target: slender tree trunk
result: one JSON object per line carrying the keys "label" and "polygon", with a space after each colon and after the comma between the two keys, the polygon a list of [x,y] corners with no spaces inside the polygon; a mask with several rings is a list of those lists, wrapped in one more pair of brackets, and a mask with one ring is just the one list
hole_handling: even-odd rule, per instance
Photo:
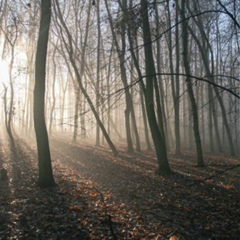
{"label": "slender tree trunk", "polygon": [[[213,89],[215,93],[222,112],[223,123],[226,130],[229,146],[230,150],[230,154],[233,156],[235,156],[235,151],[232,136],[227,117],[227,115],[223,101],[222,97],[220,96],[216,87],[217,86],[213,86]],[[207,54],[207,51],[205,51],[196,35],[194,33],[192,29],[188,26],[188,28],[191,34],[195,40],[199,48],[202,58],[206,73],[210,82],[216,83],[215,82],[213,74],[213,70],[212,72],[209,67],[209,62]],[[209,43],[207,43],[209,47],[209,48],[211,52],[211,48]],[[206,36],[202,39],[207,41],[207,40]],[[220,139],[217,141],[220,142]],[[213,55],[212,52],[211,55]],[[212,65],[214,64],[213,62]]]}
{"label": "slender tree trunk", "polygon": [[181,8],[180,13],[181,11],[182,23],[182,27],[183,31],[182,35],[183,53],[183,59],[185,70],[186,76],[186,80],[187,88],[191,105],[193,120],[193,127],[195,139],[197,154],[197,165],[200,166],[204,166],[204,163],[202,149],[201,140],[199,130],[197,106],[195,99],[191,81],[190,76],[190,66],[188,60],[189,55],[188,52],[188,33],[187,24],[185,16],[185,0],[182,0]]}
{"label": "slender tree trunk", "polygon": [[11,127],[9,130],[9,117],[10,117],[9,113],[7,109],[8,109],[7,96],[7,87],[4,85],[3,84],[4,88],[4,93],[3,97],[4,105],[4,121],[7,132],[11,141],[13,138],[11,130]]}
{"label": "slender tree trunk", "polygon": [[211,87],[213,86],[209,85],[208,88],[208,96],[207,98],[209,103],[208,112],[208,119],[209,117],[208,121],[209,137],[209,142],[210,152],[214,153],[214,149],[213,132],[213,109],[214,101]]}
{"label": "slender tree trunk", "polygon": [[[126,103],[125,116],[126,134],[127,138],[128,152],[133,152],[133,146],[131,132],[131,127],[130,120],[131,118],[136,141],[136,147],[137,151],[140,151],[140,141],[137,127],[136,122],[135,113],[132,98],[128,86],[126,70],[125,65],[125,61],[126,39],[126,27],[123,23],[121,26],[121,41],[122,45],[120,49],[116,34],[114,30],[113,24],[108,5],[107,1],[105,0],[105,6],[106,6],[109,18],[109,21],[111,29],[114,42],[117,50],[118,56],[120,62],[121,78],[123,85],[125,89],[125,101]],[[122,6],[122,10],[126,13],[125,11],[127,7],[126,0],[124,0],[122,5],[119,0],[119,4]]]}
{"label": "slender tree trunk", "polygon": [[34,88],[34,61],[36,45],[36,41],[35,41],[37,33],[37,30],[35,26],[36,24],[36,16],[38,9],[38,7],[36,1],[32,1],[31,4],[31,11],[29,11],[29,28],[28,39],[27,60],[28,80],[28,90],[27,101],[27,105],[26,112],[27,110],[26,123],[26,132],[28,135],[32,133],[33,129],[33,93],[32,89]]}
{"label": "slender tree trunk", "polygon": [[[168,52],[170,72],[173,73],[174,73],[173,60],[173,54],[172,37],[172,30],[168,31]],[[174,75],[173,74],[170,76],[171,80],[171,91],[173,100],[174,108],[174,116],[176,116],[176,110],[178,110],[179,109],[175,107],[176,103],[178,100],[176,97],[176,80]],[[168,28],[171,28],[171,13],[169,3],[169,1],[167,1],[167,12]],[[177,147],[177,142],[179,143],[179,139],[177,140],[177,135],[178,137],[180,136],[175,134],[175,151],[176,153],[178,147],[178,151],[180,150],[178,145]],[[176,123],[180,122],[178,118],[176,122],[176,117],[175,119],[175,124],[174,129],[176,134],[177,126],[176,128]],[[175,26],[178,27],[178,26],[179,25]],[[178,63],[177,64],[178,66]],[[177,133],[178,135],[178,132]]]}
{"label": "slender tree trunk", "polygon": [[[80,100],[80,91],[77,85],[75,84],[74,83],[75,98],[74,115],[74,127],[72,141],[74,143],[76,143],[78,134],[79,123],[78,119],[79,121],[79,116]],[[72,80],[75,81],[75,79]]]}
{"label": "slender tree trunk", "polygon": [[[170,129],[166,116],[166,108],[167,110],[166,102],[164,99],[164,93],[165,93],[163,84],[163,80],[162,75],[158,75],[157,79],[158,79],[159,92],[160,96],[159,99],[162,110],[162,114],[163,122],[165,129],[166,134],[165,135],[166,142],[167,148],[169,145],[170,133]],[[160,74],[162,68],[161,67],[162,63],[161,58],[162,60],[161,45],[161,39],[162,38],[158,39],[156,43],[157,57],[157,70]],[[156,5],[155,10],[157,24],[161,23],[160,22],[158,10],[158,8]],[[158,36],[160,36],[160,31],[159,27],[156,27],[157,35]],[[158,122],[160,122],[159,116],[158,118]]]}
{"label": "slender tree trunk", "polygon": [[39,35],[38,37],[37,48],[35,67],[35,75],[34,98],[34,124],[36,136],[38,153],[39,176],[38,183],[40,187],[51,187],[55,186],[54,178],[53,177],[51,160],[49,144],[47,131],[46,126],[44,113],[45,97],[46,65],[47,51],[48,42],[49,30],[51,19],[51,0],[41,0],[41,13]]}
{"label": "slender tree trunk", "polygon": [[144,92],[148,119],[151,132],[155,148],[158,161],[158,168],[157,173],[161,175],[167,175],[171,173],[171,170],[168,162],[166,142],[163,131],[161,133],[162,128],[159,128],[156,118],[154,106],[153,88],[154,80],[156,77],[156,72],[155,70],[152,49],[152,42],[151,37],[149,20],[148,15],[148,11],[146,11],[148,8],[148,0],[141,0],[141,15],[143,26],[143,34],[144,50],[145,56],[146,78],[146,88]]}
{"label": "slender tree trunk", "polygon": [[65,109],[66,99],[67,101],[66,97],[66,93],[68,85],[68,78],[70,81],[69,77],[69,73],[67,74],[67,78],[64,84],[64,81],[63,74],[61,74],[61,83],[62,97],[60,103],[60,130],[63,131],[64,129],[64,124],[63,122],[65,114]]}
{"label": "slender tree trunk", "polygon": [[14,102],[13,75],[13,71],[12,73],[13,68],[15,52],[15,45],[17,40],[18,34],[18,30],[16,20],[13,20],[14,24],[10,27],[9,31],[10,31],[14,32],[10,34],[7,30],[6,32],[0,24],[0,28],[5,35],[5,41],[3,49],[5,48],[5,45],[9,44],[10,48],[10,62],[8,72],[9,79],[10,85],[10,98],[9,103],[8,105],[7,96],[7,88],[3,83],[4,87],[4,104],[5,112],[6,128],[7,132],[12,143],[14,144],[14,141],[12,131],[12,123],[14,112]]}
{"label": "slender tree trunk", "polygon": [[[175,43],[176,41],[176,74],[177,74],[175,79],[176,83],[176,89],[174,102],[175,120],[175,136],[176,140],[175,141],[176,145],[175,152],[176,155],[181,155],[181,148],[180,129],[180,112],[179,114],[180,108],[180,93],[179,74],[178,76],[180,65],[180,52],[179,33],[179,25],[177,25],[176,28]],[[176,11],[175,13],[176,15],[175,19],[175,23],[178,23],[179,19],[179,13],[178,8],[179,7],[175,7]],[[178,0],[176,0],[176,6],[178,5]]]}
{"label": "slender tree trunk", "polygon": [[[118,156],[118,152],[110,138],[98,114],[94,105],[83,84],[81,72],[80,73],[77,65],[76,65],[73,52],[73,44],[72,37],[66,24],[63,19],[62,13],[61,13],[58,0],[56,0],[56,6],[55,10],[59,17],[59,19],[63,27],[66,32],[69,46],[66,48],[68,52],[70,62],[74,70],[79,87],[89,105],[96,120],[108,144],[112,151],[114,156]],[[63,42],[67,45],[66,41]]]}
{"label": "slender tree trunk", "polygon": [[[101,38],[100,13],[100,4],[98,0],[97,3],[97,66],[96,83],[96,110],[99,116],[99,105],[100,95],[99,91],[100,79],[100,52],[101,42]],[[96,146],[99,146],[100,144],[100,129],[98,124],[96,127]]]}
{"label": "slender tree trunk", "polygon": [[56,103],[55,87],[56,83],[56,74],[57,68],[55,56],[56,52],[56,48],[55,48],[52,56],[53,62],[53,74],[52,81],[53,79],[52,88],[52,96],[51,94],[52,102],[52,106],[50,106],[50,116],[49,129],[49,133],[50,137],[52,134],[52,130],[54,114]]}
{"label": "slender tree trunk", "polygon": [[[136,43],[137,45],[136,33],[131,31],[131,27],[129,25],[127,28],[127,34],[130,47],[130,51],[133,59],[133,62],[137,71],[138,76],[139,80],[143,78],[142,73],[140,69],[139,62],[139,55],[136,53],[135,55],[134,49],[133,38],[135,38],[136,39]],[[143,95],[144,91],[144,85],[142,81],[140,81],[139,84],[141,90],[140,92],[140,96],[142,112],[143,116],[144,130],[147,148],[148,150],[152,150],[152,148],[149,137],[148,125],[147,120],[146,111],[146,107],[144,101]]]}

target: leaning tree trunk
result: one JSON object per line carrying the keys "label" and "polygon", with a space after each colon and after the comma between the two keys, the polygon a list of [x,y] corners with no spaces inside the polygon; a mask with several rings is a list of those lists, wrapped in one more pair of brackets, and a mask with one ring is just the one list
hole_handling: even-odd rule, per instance
{"label": "leaning tree trunk", "polygon": [[[63,19],[62,13],[61,13],[59,5],[59,1],[57,0],[56,2],[56,6],[55,11],[58,15],[60,21],[66,33],[69,45],[68,51],[69,59],[75,73],[79,88],[87,101],[94,116],[108,144],[111,149],[114,156],[118,156],[118,152],[115,146],[109,136],[97,112],[92,100],[91,99],[87,92],[86,87],[84,87],[82,80],[81,72],[79,72],[78,66],[77,66],[73,57],[73,53],[74,51],[73,46],[72,35],[71,35],[67,26]],[[64,42],[65,46],[68,43]]]}
{"label": "leaning tree trunk", "polygon": [[39,175],[38,183],[40,187],[52,187],[56,185],[53,177],[51,160],[47,129],[46,128],[45,118],[44,113],[45,86],[46,76],[46,66],[47,50],[48,42],[49,30],[51,19],[51,0],[41,0],[41,13],[39,34],[38,39],[35,66],[35,75],[34,98],[34,124],[36,136],[37,144],[38,155]]}

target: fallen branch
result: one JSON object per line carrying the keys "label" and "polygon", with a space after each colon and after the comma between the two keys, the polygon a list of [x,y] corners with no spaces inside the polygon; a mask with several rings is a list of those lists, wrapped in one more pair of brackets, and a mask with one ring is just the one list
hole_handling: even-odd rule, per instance
{"label": "fallen branch", "polygon": [[240,164],[236,164],[238,165],[234,165],[228,168],[218,172],[215,174],[205,178],[201,180],[198,180],[198,181],[188,185],[189,186],[193,186],[197,184],[202,183],[206,181],[216,177],[226,172],[227,171],[240,167]]}
{"label": "fallen branch", "polygon": [[114,232],[112,223],[111,214],[110,216],[107,212],[107,208],[104,198],[103,194],[94,186],[92,187],[100,194],[101,200],[103,204],[104,208],[104,213],[109,226],[109,228],[114,240],[117,240],[117,237]]}

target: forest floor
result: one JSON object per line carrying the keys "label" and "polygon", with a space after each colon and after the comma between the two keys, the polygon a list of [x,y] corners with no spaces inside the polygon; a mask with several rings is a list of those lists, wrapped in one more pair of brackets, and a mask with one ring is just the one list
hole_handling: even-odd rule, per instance
{"label": "forest floor", "polygon": [[234,158],[212,155],[205,155],[206,167],[200,168],[195,166],[195,155],[185,151],[183,156],[179,157],[169,154],[170,164],[174,173],[167,177],[158,176],[154,174],[158,163],[153,153],[147,152],[128,154],[122,149],[118,157],[113,157],[108,149],[103,147],[97,147],[82,143],[72,145],[70,140],[56,138],[50,139],[54,176],[58,186],[50,189],[40,189],[37,185],[37,164],[36,147],[34,141],[16,137],[14,146],[1,135],[0,148],[0,159],[8,172],[8,181],[0,181],[0,240],[33,240],[38,239],[42,240],[95,239],[169,239],[173,240],[180,239],[240,239],[240,161]]}

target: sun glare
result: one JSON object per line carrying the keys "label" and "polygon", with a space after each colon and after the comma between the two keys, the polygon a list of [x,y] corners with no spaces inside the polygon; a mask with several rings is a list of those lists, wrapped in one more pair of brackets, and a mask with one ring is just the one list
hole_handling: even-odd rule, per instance
{"label": "sun glare", "polygon": [[3,60],[0,60],[0,80],[1,84],[0,88],[2,89],[3,88],[3,84],[5,84],[7,86],[9,82],[9,67],[7,62]]}

